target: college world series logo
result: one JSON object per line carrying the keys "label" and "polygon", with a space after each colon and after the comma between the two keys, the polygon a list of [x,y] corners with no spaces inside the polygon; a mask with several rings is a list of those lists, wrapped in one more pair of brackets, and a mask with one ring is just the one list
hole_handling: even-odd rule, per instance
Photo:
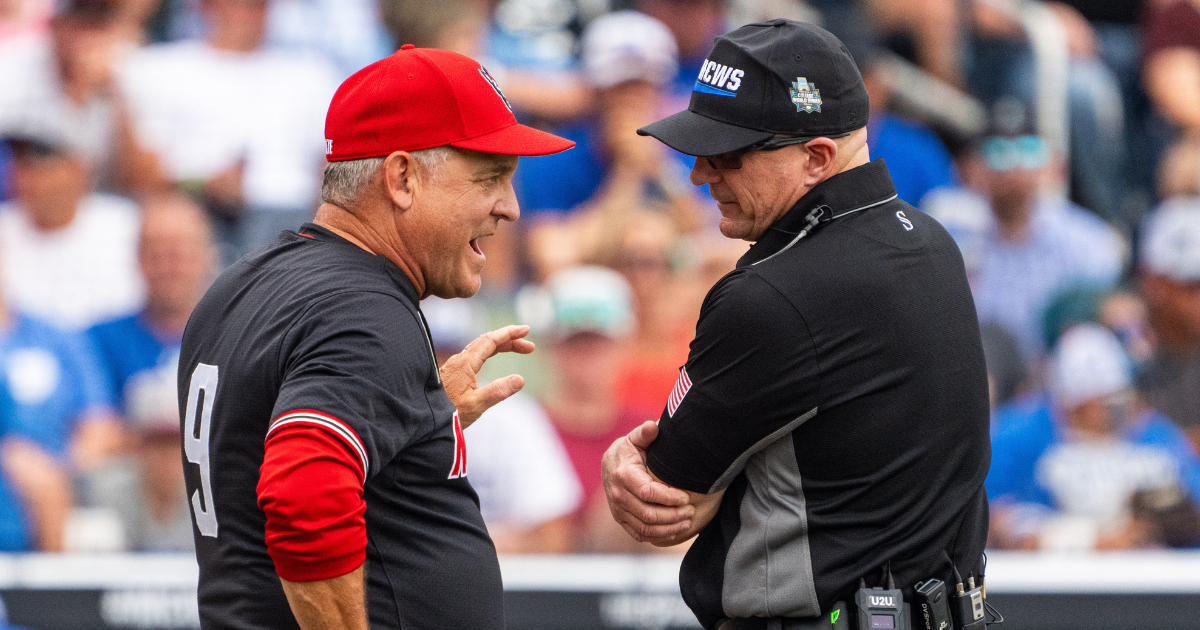
{"label": "college world series logo", "polygon": [[798,77],[796,82],[792,82],[790,92],[791,102],[796,105],[797,111],[806,113],[821,112],[822,100],[819,92],[814,83],[807,82],[806,77]]}

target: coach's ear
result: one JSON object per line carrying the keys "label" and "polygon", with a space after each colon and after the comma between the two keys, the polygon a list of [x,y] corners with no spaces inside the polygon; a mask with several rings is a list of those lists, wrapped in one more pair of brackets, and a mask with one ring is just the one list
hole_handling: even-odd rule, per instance
{"label": "coach's ear", "polygon": [[409,152],[401,151],[396,151],[386,157],[382,168],[383,180],[387,195],[395,206],[402,211],[406,210],[412,206],[418,176],[417,162]]}

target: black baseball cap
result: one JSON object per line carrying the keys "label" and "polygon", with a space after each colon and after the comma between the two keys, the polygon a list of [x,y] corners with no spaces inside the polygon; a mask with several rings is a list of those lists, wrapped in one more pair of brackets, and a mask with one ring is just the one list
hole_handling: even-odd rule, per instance
{"label": "black baseball cap", "polygon": [[776,136],[815,137],[843,135],[867,125],[869,105],[867,93],[857,66],[844,44],[831,33],[815,25],[778,18],[768,22],[749,24],[717,38],[694,86],[688,109],[637,130],[640,135],[651,135],[681,153],[696,156],[708,156],[742,149]]}
{"label": "black baseball cap", "polygon": [[34,128],[30,129],[9,130],[0,133],[0,141],[7,145],[14,155],[19,156],[44,157],[63,156],[74,153],[74,147],[66,136],[54,133],[47,129]]}

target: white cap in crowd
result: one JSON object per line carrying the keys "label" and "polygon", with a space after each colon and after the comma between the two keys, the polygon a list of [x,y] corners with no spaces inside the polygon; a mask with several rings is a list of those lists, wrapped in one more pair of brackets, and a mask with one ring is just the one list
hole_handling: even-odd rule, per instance
{"label": "white cap in crowd", "polygon": [[1141,264],[1146,271],[1185,283],[1200,282],[1200,198],[1174,198],[1164,202],[1144,220],[1141,241]]}
{"label": "white cap in crowd", "polygon": [[1053,358],[1050,387],[1053,398],[1062,407],[1071,408],[1092,400],[1108,397],[1126,390],[1132,384],[1132,366],[1119,341],[1113,333],[1101,325],[1089,322],[1073,326],[1061,336]]}
{"label": "white cap in crowd", "polygon": [[582,62],[585,76],[592,85],[599,88],[608,88],[630,80],[646,80],[661,86],[673,79],[678,67],[678,50],[674,37],[665,25],[654,18],[636,11],[626,10],[604,15],[593,20],[584,31],[582,39]]}
{"label": "white cap in crowd", "polygon": [[593,333],[616,339],[629,335],[634,330],[635,322],[632,307],[632,292],[626,280],[618,273],[608,268],[596,266],[578,266],[559,271],[549,278],[544,286],[522,290],[517,299],[518,318],[532,327],[535,333],[544,333],[562,339],[577,333]]}

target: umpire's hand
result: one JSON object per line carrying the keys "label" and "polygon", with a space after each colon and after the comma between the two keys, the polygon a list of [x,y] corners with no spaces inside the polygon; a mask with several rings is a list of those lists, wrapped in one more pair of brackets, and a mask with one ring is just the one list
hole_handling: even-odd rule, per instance
{"label": "umpire's hand", "polygon": [[603,456],[601,472],[603,484],[611,513],[616,521],[637,541],[663,545],[680,542],[678,535],[690,529],[696,510],[689,502],[689,494],[658,481],[647,468],[645,451],[657,436],[658,428],[655,422],[646,422],[626,436],[616,440]]}
{"label": "umpire's hand", "polygon": [[511,375],[496,380],[481,388],[477,376],[487,359],[501,352],[532,353],[535,347],[533,343],[523,338],[531,331],[528,325],[512,325],[485,333],[466,346],[463,351],[450,357],[439,370],[445,391],[458,412],[461,425],[465,430],[489,408],[513,395],[524,387],[524,379],[519,375]]}

